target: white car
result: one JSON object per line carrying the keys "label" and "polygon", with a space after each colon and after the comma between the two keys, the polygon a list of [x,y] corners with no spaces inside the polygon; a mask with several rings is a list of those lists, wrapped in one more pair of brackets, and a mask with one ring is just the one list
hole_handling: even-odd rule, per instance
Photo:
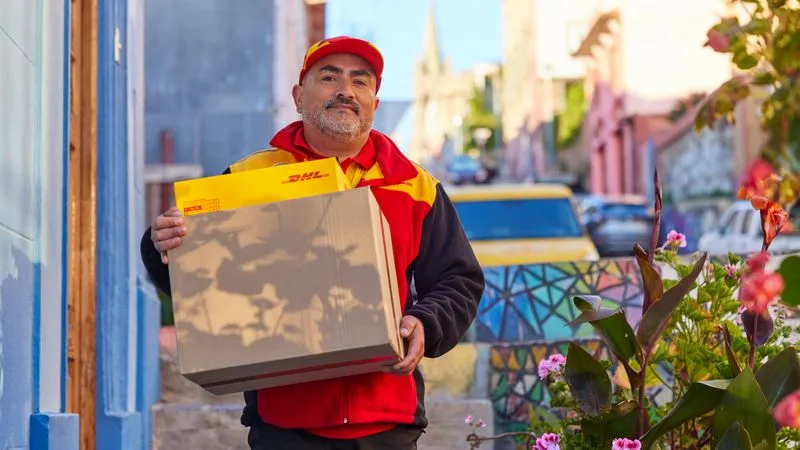
{"label": "white car", "polygon": [[[762,236],[760,212],[754,209],[749,201],[736,201],[728,207],[721,217],[717,229],[701,236],[698,243],[698,250],[707,252],[711,255],[723,255],[730,252],[740,255],[747,255],[761,251],[762,245]],[[800,252],[800,206],[794,206],[790,212],[790,221],[793,227],[791,232],[779,234],[770,247],[770,253],[776,254]]]}

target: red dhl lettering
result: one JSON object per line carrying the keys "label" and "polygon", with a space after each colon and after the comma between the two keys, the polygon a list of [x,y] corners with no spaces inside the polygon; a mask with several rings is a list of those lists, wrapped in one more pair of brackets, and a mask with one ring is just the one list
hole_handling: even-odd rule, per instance
{"label": "red dhl lettering", "polygon": [[199,211],[203,209],[202,205],[194,205],[196,206],[186,207],[184,209],[184,213],[194,212],[195,211]]}
{"label": "red dhl lettering", "polygon": [[287,179],[282,182],[282,184],[293,183],[295,182],[306,181],[314,179],[323,178],[329,176],[329,174],[322,174],[319,170],[314,172],[310,172],[299,174],[290,175]]}

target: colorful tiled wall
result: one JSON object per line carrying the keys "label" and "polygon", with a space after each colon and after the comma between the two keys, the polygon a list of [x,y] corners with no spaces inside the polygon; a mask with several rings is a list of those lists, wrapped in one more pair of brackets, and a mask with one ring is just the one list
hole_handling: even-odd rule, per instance
{"label": "colorful tiled wall", "polygon": [[634,258],[624,259],[609,259],[596,262],[576,262],[502,267],[485,269],[487,287],[480,307],[474,336],[478,344],[489,344],[489,396],[494,404],[497,431],[525,428],[529,423],[531,407],[547,405],[550,400],[544,385],[539,381],[536,368],[541,360],[555,352],[566,354],[569,340],[577,340],[585,349],[599,358],[608,358],[608,352],[589,324],[571,327],[568,323],[579,315],[572,302],[573,297],[579,295],[597,295],[602,298],[604,307],[614,309],[623,307],[633,327],[640,321],[643,295],[639,270]]}

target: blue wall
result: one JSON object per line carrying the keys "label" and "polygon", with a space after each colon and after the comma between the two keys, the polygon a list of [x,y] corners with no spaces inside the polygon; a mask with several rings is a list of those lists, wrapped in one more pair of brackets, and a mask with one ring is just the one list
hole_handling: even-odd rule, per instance
{"label": "blue wall", "polygon": [[[150,445],[150,408],[157,399],[159,374],[158,363],[158,300],[141,281],[141,270],[138,260],[138,240],[144,230],[140,227],[142,206],[143,139],[137,117],[143,116],[142,104],[135,96],[139,90],[143,70],[140,50],[144,0],[108,0],[99,3],[98,82],[97,237],[97,405],[96,444],[98,449],[147,449]],[[115,55],[115,33],[119,35],[124,50]]]}
{"label": "blue wall", "polygon": [[[67,216],[69,85],[68,73],[71,0],[1,0],[0,9],[0,83],[0,119],[0,225],[0,449],[78,450],[79,416],[66,413],[66,344]],[[158,343],[159,303],[143,279],[136,252],[143,206],[142,169],[144,164],[141,37],[144,0],[109,0],[100,2],[98,38],[99,64],[98,68],[97,293],[97,429],[96,442],[99,449],[148,449],[150,440],[150,408],[159,395]],[[116,59],[114,36],[118,29],[123,50]],[[127,24],[132,17],[139,21],[129,36]],[[128,102],[138,92],[139,100]],[[128,82],[139,83],[133,89]]]}
{"label": "blue wall", "polygon": [[273,39],[274,0],[160,0],[146,2],[145,57],[146,79],[146,160],[148,164],[160,164],[160,132],[171,128],[174,136],[174,162],[201,164],[206,175],[217,174],[238,158],[266,146],[274,131],[273,116]]}

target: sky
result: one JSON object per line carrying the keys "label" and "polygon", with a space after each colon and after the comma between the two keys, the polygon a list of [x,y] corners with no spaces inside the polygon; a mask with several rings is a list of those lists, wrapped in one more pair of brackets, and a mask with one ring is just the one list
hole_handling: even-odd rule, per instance
{"label": "sky", "polygon": [[[379,97],[384,100],[410,100],[413,92],[413,74],[415,65],[421,56],[431,0],[327,0],[326,13],[326,37],[345,34],[370,40],[381,50],[385,61],[384,73]],[[501,0],[433,0],[435,10],[440,47],[444,57],[456,72],[466,70],[477,63],[500,61],[502,53],[501,14]],[[401,149],[406,150],[411,127],[411,114],[407,114],[399,126]]]}

